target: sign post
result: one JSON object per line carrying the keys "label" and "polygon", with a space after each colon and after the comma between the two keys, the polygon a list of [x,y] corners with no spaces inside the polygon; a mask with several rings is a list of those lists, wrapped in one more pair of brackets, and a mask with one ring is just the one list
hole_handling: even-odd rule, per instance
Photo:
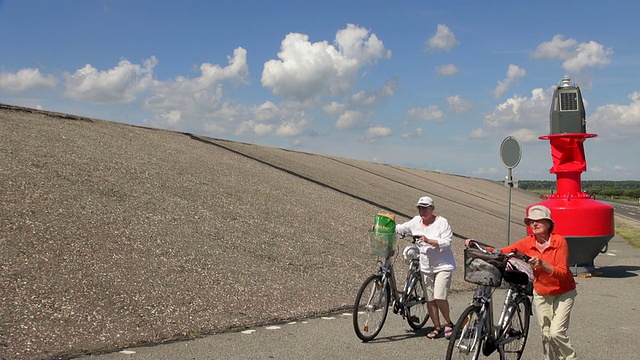
{"label": "sign post", "polygon": [[521,148],[519,143],[513,136],[508,136],[503,141],[500,148],[500,155],[504,165],[508,170],[508,175],[506,180],[509,188],[508,195],[507,229],[507,245],[510,245],[510,232],[511,210],[511,201],[513,184],[512,169],[518,165],[521,159]]}

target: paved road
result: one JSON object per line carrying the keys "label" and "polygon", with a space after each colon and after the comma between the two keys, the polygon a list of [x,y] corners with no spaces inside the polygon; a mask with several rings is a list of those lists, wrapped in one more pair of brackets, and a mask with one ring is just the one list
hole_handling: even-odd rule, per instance
{"label": "paved road", "polygon": [[[400,317],[391,314],[378,338],[370,343],[361,343],[353,333],[351,315],[338,313],[331,317],[306,319],[292,323],[252,329],[246,333],[236,332],[209,336],[194,340],[149,347],[131,348],[121,352],[85,358],[99,360],[180,359],[362,359],[398,358],[442,359],[446,351],[445,339],[430,340],[424,337],[424,332],[412,333]],[[573,311],[570,335],[581,360],[621,359],[639,359],[640,355],[636,344],[640,329],[640,306],[638,296],[640,281],[640,250],[631,247],[621,238],[616,236],[611,240],[608,253],[599,255],[595,262],[597,270],[591,278],[576,277],[579,294]],[[540,359],[540,332],[536,320],[532,317],[530,336],[523,359]],[[469,302],[472,294],[468,291],[451,295],[452,314],[455,318]],[[497,354],[490,359],[497,359]]]}
{"label": "paved road", "polygon": [[621,215],[627,218],[632,219],[636,221],[640,221],[640,203],[619,202],[607,200],[598,200],[608,204],[614,207],[614,211],[616,215]]}

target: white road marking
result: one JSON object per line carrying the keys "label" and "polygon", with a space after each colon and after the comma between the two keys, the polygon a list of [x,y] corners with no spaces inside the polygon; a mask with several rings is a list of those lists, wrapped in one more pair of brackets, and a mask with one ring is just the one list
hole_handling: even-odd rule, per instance
{"label": "white road marking", "polygon": [[[240,332],[241,334],[248,335],[255,333],[258,330],[254,329],[248,329],[250,330],[245,330]],[[272,325],[264,327],[264,329],[271,330],[277,330],[281,329],[281,327],[276,325]],[[321,319],[328,320],[337,319],[334,317],[321,317]],[[287,325],[294,325],[298,323],[297,321],[294,321],[287,323]],[[306,320],[304,320],[299,322],[302,324],[306,324],[309,322]],[[344,312],[343,316],[351,316],[351,314],[345,313]],[[123,351],[120,352],[124,353]],[[134,353],[136,352],[131,352]]]}

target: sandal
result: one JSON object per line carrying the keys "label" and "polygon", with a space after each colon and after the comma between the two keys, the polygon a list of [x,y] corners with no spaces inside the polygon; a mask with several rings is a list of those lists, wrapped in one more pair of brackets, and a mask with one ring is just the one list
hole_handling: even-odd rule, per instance
{"label": "sandal", "polygon": [[453,329],[454,325],[451,323],[450,323],[444,326],[444,334],[445,338],[450,339],[453,334]]}
{"label": "sandal", "polygon": [[440,327],[435,327],[432,331],[426,334],[426,337],[430,339],[435,339],[441,337],[442,335],[441,331],[442,331]]}

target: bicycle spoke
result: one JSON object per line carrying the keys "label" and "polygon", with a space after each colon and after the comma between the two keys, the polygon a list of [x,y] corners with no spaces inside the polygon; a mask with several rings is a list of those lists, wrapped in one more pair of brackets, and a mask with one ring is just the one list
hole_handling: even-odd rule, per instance
{"label": "bicycle spoke", "polygon": [[479,308],[473,306],[469,306],[462,313],[454,328],[454,334],[449,340],[446,358],[447,360],[456,359],[477,359],[479,354],[482,343],[481,334],[483,325],[481,322]]}
{"label": "bicycle spoke", "polygon": [[507,328],[500,342],[499,349],[502,360],[518,360],[522,357],[528,336],[529,324],[531,312],[531,304],[527,296],[522,296],[517,298],[513,305],[515,310],[507,326]]}
{"label": "bicycle spoke", "polygon": [[409,293],[405,296],[406,302],[405,306],[406,310],[407,321],[410,327],[415,330],[421,329],[426,323],[429,317],[428,308],[427,310],[426,292],[419,273],[417,273],[417,277],[413,278],[414,283]]}
{"label": "bicycle spoke", "polygon": [[373,275],[366,280],[361,287],[356,298],[353,313],[353,325],[357,336],[363,341],[369,341],[376,337],[381,330],[387,316],[389,305],[389,296],[388,287],[381,282],[381,276]]}

